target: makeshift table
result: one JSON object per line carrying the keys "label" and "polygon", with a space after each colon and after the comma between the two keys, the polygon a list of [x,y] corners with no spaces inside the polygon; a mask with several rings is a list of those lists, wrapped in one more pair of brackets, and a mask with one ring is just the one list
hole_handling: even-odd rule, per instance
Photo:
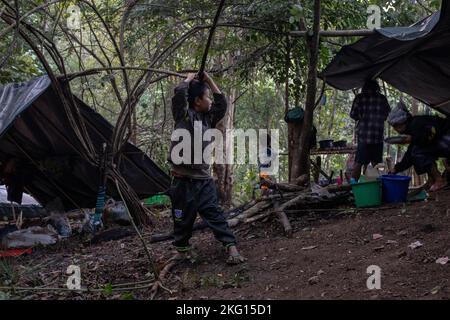
{"label": "makeshift table", "polygon": [[322,170],[321,163],[321,155],[329,155],[348,154],[352,154],[356,153],[356,147],[332,147],[334,148],[320,149],[315,149],[311,150],[310,155],[313,156],[317,156],[315,161],[311,159],[310,160],[315,170],[314,176],[314,180],[317,184],[319,181],[319,175],[322,174],[325,178],[331,182],[333,176],[333,172],[329,175]]}

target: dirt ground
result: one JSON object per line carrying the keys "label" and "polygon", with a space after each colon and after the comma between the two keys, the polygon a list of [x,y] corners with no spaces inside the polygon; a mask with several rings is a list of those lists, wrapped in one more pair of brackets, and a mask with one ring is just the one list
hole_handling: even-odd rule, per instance
{"label": "dirt ground", "polygon": [[[208,230],[196,232],[192,241],[197,257],[191,261],[177,265],[164,285],[166,289],[159,292],[156,299],[405,299],[450,299],[450,262],[444,265],[436,263],[437,258],[450,256],[450,191],[442,191],[432,196],[426,201],[367,210],[336,210],[289,214],[295,233],[291,239],[284,236],[277,220],[273,218],[236,229],[241,252],[248,260],[245,264],[231,267],[224,264],[227,255]],[[149,299],[148,283],[152,281],[148,261],[137,236],[130,236],[124,239],[96,244],[85,244],[79,239],[63,242],[51,247],[37,249],[30,255],[1,261],[2,272],[0,284],[9,286],[35,288],[31,291],[0,289],[9,299]],[[98,288],[98,291],[82,292],[56,290],[42,291],[42,288],[64,288],[68,277],[66,270],[69,265],[80,265],[82,288]],[[169,241],[149,245],[159,266],[173,254],[171,245]],[[368,290],[366,283],[368,277],[367,268],[372,265],[381,267],[381,290]],[[162,217],[157,231],[170,230],[169,217]],[[424,245],[413,250],[408,246],[418,240]],[[143,235],[148,239],[151,233],[147,232]],[[144,288],[131,289],[137,285]]]}

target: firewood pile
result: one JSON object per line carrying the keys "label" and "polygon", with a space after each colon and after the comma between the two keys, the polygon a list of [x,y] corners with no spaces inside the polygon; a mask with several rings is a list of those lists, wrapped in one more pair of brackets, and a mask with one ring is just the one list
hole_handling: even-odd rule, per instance
{"label": "firewood pile", "polygon": [[250,202],[241,207],[237,214],[231,214],[227,220],[230,227],[237,227],[238,225],[255,222],[274,215],[277,217],[282,226],[287,237],[292,236],[292,228],[289,219],[288,214],[299,214],[307,209],[331,209],[336,208],[336,206],[350,203],[351,197],[351,186],[334,186],[322,187],[315,185],[311,186],[308,177],[302,176],[292,183],[275,183],[268,181],[263,182],[272,190],[270,194]]}

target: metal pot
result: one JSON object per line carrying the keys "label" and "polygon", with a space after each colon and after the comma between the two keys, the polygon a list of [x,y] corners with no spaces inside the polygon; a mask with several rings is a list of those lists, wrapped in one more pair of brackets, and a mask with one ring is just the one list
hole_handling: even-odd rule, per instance
{"label": "metal pot", "polygon": [[347,146],[347,141],[343,140],[339,140],[341,141],[337,141],[333,142],[333,147],[342,148],[348,147]]}
{"label": "metal pot", "polygon": [[333,140],[329,139],[330,140],[325,140],[319,141],[320,149],[328,149],[333,147]]}

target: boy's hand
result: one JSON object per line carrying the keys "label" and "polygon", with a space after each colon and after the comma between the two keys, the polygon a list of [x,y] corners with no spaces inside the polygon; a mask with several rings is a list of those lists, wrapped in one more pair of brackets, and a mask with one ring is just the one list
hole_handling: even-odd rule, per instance
{"label": "boy's hand", "polygon": [[405,138],[405,144],[410,144],[412,141],[412,136],[411,135],[407,135]]}
{"label": "boy's hand", "polygon": [[203,81],[208,82],[206,83],[210,83],[212,79],[208,73],[207,72],[203,72]]}
{"label": "boy's hand", "polygon": [[[215,93],[221,94],[221,92],[220,90],[214,81],[207,72],[203,72],[203,77],[202,81],[206,82],[209,86],[214,94]],[[199,77],[201,76],[200,74]]]}
{"label": "boy's hand", "polygon": [[198,75],[195,73],[189,73],[187,77],[184,81],[184,82],[189,83],[193,80],[194,80],[194,78]]}

